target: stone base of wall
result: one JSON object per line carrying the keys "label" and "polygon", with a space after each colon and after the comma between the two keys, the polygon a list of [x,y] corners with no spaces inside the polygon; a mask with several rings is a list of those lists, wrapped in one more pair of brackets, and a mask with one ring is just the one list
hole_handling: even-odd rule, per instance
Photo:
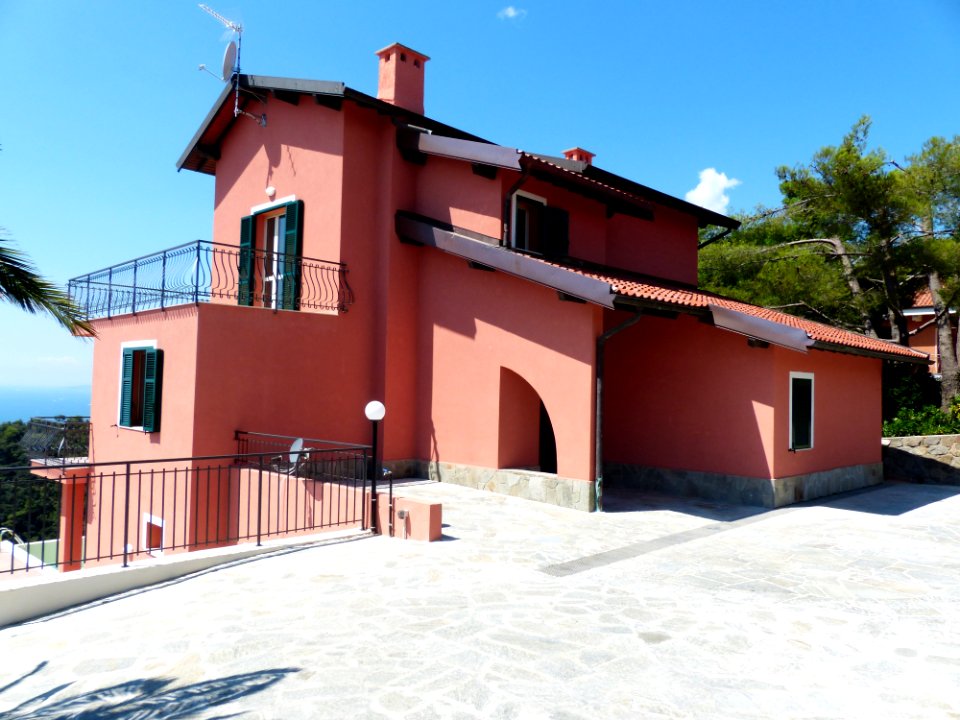
{"label": "stone base of wall", "polygon": [[765,479],[705,472],[665,469],[634,465],[612,463],[605,466],[605,483],[607,487],[621,485],[673,495],[698,497],[721,502],[774,508],[877,484],[883,481],[883,464],[879,463],[852,466],[790,477]]}
{"label": "stone base of wall", "polygon": [[[531,470],[490,468],[434,461],[401,461],[397,468],[413,469],[413,463],[417,463],[416,470],[409,475],[429,478],[435,481],[455,484],[589,512],[595,510],[595,482],[579,480]],[[395,471],[395,477],[405,477],[399,474]],[[386,467],[395,463],[383,463]]]}
{"label": "stone base of wall", "polygon": [[883,439],[883,456],[884,472],[887,479],[923,483],[960,485],[960,435],[933,435],[925,436],[892,437]]}

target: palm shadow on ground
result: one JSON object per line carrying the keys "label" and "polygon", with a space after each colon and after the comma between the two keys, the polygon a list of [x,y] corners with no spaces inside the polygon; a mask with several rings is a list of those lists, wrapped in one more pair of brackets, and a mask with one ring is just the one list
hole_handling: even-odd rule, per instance
{"label": "palm shadow on ground", "polygon": [[[195,717],[201,712],[265,690],[292,673],[299,672],[299,668],[277,668],[240,674],[173,687],[174,678],[144,678],[125,682],[96,690],[73,695],[66,694],[72,682],[56,685],[8,710],[0,715],[1,720],[115,720],[134,717],[143,720],[163,718],[167,720]],[[44,662],[29,672],[0,689],[0,695],[42,670],[48,664]],[[220,720],[235,717],[241,713],[216,716]]]}

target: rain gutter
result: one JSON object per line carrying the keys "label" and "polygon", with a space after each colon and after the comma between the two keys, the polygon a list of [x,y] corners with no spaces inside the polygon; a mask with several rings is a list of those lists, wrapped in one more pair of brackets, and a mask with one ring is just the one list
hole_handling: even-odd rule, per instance
{"label": "rain gutter", "polygon": [[610,338],[619,333],[638,323],[643,316],[643,310],[637,309],[634,316],[617,326],[608,330],[597,337],[596,348],[596,385],[595,438],[595,502],[597,511],[603,511],[603,410],[604,406],[603,399],[605,355],[605,344]]}

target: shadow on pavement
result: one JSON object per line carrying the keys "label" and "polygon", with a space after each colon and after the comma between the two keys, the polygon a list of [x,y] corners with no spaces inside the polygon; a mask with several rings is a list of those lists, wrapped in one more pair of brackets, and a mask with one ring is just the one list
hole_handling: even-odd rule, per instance
{"label": "shadow on pavement", "polygon": [[937,502],[951,498],[960,494],[960,487],[940,485],[891,482],[886,482],[882,484],[798,504],[802,506],[820,506],[852,511],[892,516],[903,514]]}
{"label": "shadow on pavement", "polygon": [[886,482],[881,484],[806,501],[777,508],[767,508],[729,504],[691,497],[675,497],[627,487],[608,486],[604,494],[604,512],[616,513],[625,512],[671,511],[699,517],[719,522],[732,522],[772,512],[807,507],[829,507],[844,510],[893,516],[900,515],[960,494],[960,487],[944,485],[922,484],[902,482]]}
{"label": "shadow on pavement", "polygon": [[769,512],[768,508],[729,504],[693,497],[672,496],[626,486],[606,485],[603,498],[603,511],[609,513],[669,511],[691,515],[719,522],[731,522]]}
{"label": "shadow on pavement", "polygon": [[[277,668],[198,682],[188,685],[170,688],[173,678],[138,679],[77,695],[53,699],[69,687],[71,683],[58,685],[24,702],[0,716],[5,720],[118,720],[122,718],[137,718],[141,720],[160,718],[172,720],[194,716],[200,712],[267,689],[291,673],[299,672],[299,668]],[[45,667],[45,662],[22,677],[0,689],[2,693]],[[220,718],[236,717],[239,713],[220,716]]]}

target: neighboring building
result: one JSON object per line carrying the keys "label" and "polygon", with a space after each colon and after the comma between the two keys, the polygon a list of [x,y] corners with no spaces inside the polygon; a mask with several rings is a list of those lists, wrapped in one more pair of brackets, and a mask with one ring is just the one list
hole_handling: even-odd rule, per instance
{"label": "neighboring building", "polygon": [[[909,343],[910,347],[929,355],[930,361],[930,372],[939,378],[941,373],[940,356],[940,344],[932,295],[929,289],[924,289],[916,293],[912,306],[903,311],[908,323],[908,330],[910,334]],[[953,342],[956,343],[957,324],[955,310],[951,309],[950,312],[953,335]]]}
{"label": "neighboring building", "polygon": [[185,246],[71,281],[72,292],[96,320],[91,453],[93,460],[183,457],[233,452],[236,429],[364,442],[370,430],[361,410],[370,399],[382,399],[387,407],[384,456],[393,469],[586,510],[595,509],[598,477],[737,502],[776,506],[880,481],[881,360],[926,362],[926,356],[912,350],[696,290],[698,228],[737,228],[737,221],[601,170],[580,147],[554,158],[496,145],[422,115],[425,56],[398,44],[381,50],[378,99],[336,83],[240,75],[224,90],[179,161],[178,168],[215,176],[213,242]]}

